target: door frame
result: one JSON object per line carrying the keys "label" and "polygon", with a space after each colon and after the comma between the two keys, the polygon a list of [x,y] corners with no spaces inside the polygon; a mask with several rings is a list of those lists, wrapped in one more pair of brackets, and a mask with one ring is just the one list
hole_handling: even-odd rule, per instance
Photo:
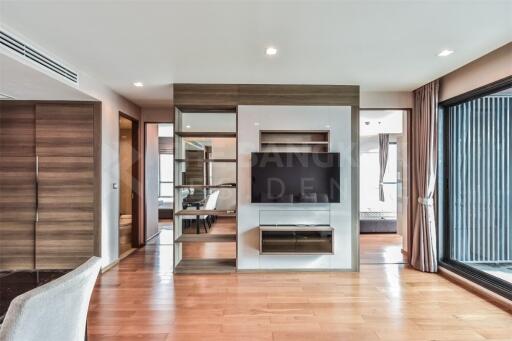
{"label": "door frame", "polygon": [[[147,241],[147,218],[146,220],[147,214],[147,207],[146,184],[146,158],[147,136],[147,124],[157,124],[155,125],[163,124],[173,124],[173,134],[174,132],[174,121],[167,122],[157,121],[144,121],[143,124],[144,133],[143,150],[143,162],[144,176],[142,180],[142,187],[144,202],[143,201],[144,220],[142,224],[143,228],[142,237],[144,242],[143,246]],[[174,183],[173,185],[173,193],[174,191]],[[156,213],[159,214],[159,212]]]}
{"label": "door frame", "polygon": [[[139,139],[140,135],[139,126],[139,120],[129,115],[119,111],[118,124],[118,133],[121,129],[119,123],[120,119],[123,118],[130,120],[132,123],[132,161],[132,187],[132,229],[131,240],[132,248],[138,248],[142,246],[139,241],[140,231],[140,211],[139,207],[141,202],[140,187],[140,162]],[[121,166],[120,159],[121,153],[119,144],[118,149],[118,161],[119,189],[118,194],[119,202],[117,215],[119,220],[120,214],[121,193],[120,189],[121,177]],[[119,221],[117,226],[118,240],[118,259],[122,256],[119,246],[120,244],[119,231],[120,223]],[[120,137],[119,135],[118,141],[120,141]]]}
{"label": "door frame", "polygon": [[[406,258],[408,264],[410,261],[410,251],[412,242],[412,234],[411,236],[413,219],[412,218],[413,198],[412,192],[413,188],[412,179],[412,150],[410,141],[411,133],[411,128],[412,108],[382,108],[360,108],[358,112],[365,111],[404,111],[407,119],[405,128],[404,126],[402,134],[406,134],[407,138],[407,156],[408,160],[407,169],[407,175],[408,179],[407,190],[410,198],[404,206],[407,208],[408,214],[406,233],[407,241],[406,239],[407,250],[403,250],[403,242],[401,252]],[[359,248],[359,264],[361,265],[360,254],[361,250]],[[361,234],[359,230],[358,239],[360,245],[360,238]],[[360,219],[360,212],[358,212],[358,222]],[[359,178],[359,183],[362,181]]]}

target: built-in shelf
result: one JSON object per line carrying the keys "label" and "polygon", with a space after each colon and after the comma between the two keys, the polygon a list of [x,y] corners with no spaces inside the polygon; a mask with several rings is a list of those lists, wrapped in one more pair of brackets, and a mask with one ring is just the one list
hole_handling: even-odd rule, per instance
{"label": "built-in shelf", "polygon": [[329,131],[322,131],[314,130],[310,131],[300,130],[295,131],[295,130],[286,131],[280,130],[262,130],[260,133],[260,152],[329,152]]}
{"label": "built-in shelf", "polygon": [[180,216],[187,216],[206,215],[212,215],[220,217],[236,217],[236,211],[232,210],[200,210],[190,209],[188,210],[181,210],[175,213],[175,215]]}
{"label": "built-in shelf", "polygon": [[236,259],[232,258],[226,259],[183,259],[176,265],[175,269],[175,273],[182,274],[207,273],[230,273],[236,271]]}
{"label": "built-in shelf", "polygon": [[334,228],[330,226],[297,226],[259,226],[260,238],[260,255],[271,254],[276,255],[280,254],[295,255],[329,255],[334,253]]}
{"label": "built-in shelf", "polygon": [[206,163],[212,163],[216,162],[223,163],[235,163],[238,161],[235,159],[176,159],[173,161],[178,162],[193,162],[197,163],[201,162]]}
{"label": "built-in shelf", "polygon": [[183,234],[174,241],[178,243],[197,242],[236,242],[236,234]]}
{"label": "built-in shelf", "polygon": [[175,132],[175,135],[182,137],[217,137],[232,138],[236,138],[236,132]]}
{"label": "built-in shelf", "polygon": [[236,188],[236,185],[176,185],[175,188],[177,189],[196,188]]}

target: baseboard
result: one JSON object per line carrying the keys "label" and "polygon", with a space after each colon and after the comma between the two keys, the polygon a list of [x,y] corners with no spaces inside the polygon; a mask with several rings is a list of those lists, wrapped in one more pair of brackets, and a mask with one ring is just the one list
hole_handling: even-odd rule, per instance
{"label": "baseboard", "polygon": [[443,267],[439,267],[438,273],[452,282],[456,284],[486,300],[503,309],[508,312],[512,313],[512,301],[485,288]]}
{"label": "baseboard", "polygon": [[323,268],[311,269],[304,269],[300,268],[296,269],[292,268],[279,268],[277,269],[237,269],[236,272],[239,273],[280,273],[278,272],[287,273],[300,273],[323,272],[358,272],[350,268],[348,269]]}
{"label": "baseboard", "polygon": [[119,264],[119,260],[116,260],[114,261],[108,265],[101,269],[101,273],[103,274]]}
{"label": "baseboard", "polygon": [[136,248],[133,248],[125,252],[119,256],[119,260],[117,261],[120,261],[126,258],[131,255],[131,254],[137,250]]}

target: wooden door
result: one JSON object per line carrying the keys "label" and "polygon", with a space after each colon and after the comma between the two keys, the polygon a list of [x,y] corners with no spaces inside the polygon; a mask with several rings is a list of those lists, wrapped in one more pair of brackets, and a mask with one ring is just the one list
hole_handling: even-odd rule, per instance
{"label": "wooden door", "polygon": [[35,119],[34,106],[30,104],[19,104],[11,102],[0,103],[0,270],[21,270],[34,268],[34,233],[36,213],[36,187],[35,138]]}
{"label": "wooden door", "polygon": [[95,243],[95,206],[94,149],[94,108],[92,104],[36,104],[36,153],[38,160],[38,220],[36,226],[36,268],[41,269],[73,269],[94,255]]}

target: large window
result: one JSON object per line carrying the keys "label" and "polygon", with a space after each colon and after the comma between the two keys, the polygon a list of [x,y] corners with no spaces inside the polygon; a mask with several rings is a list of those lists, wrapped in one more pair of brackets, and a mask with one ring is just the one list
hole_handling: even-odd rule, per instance
{"label": "large window", "polygon": [[504,292],[512,292],[512,88],[468,100],[445,107],[443,117],[444,127],[444,176],[446,181],[444,185],[444,220],[445,238],[444,261],[470,276]]}
{"label": "large window", "polygon": [[159,187],[159,197],[173,197],[173,163],[174,163],[172,154],[160,154],[159,157]]}
{"label": "large window", "polygon": [[174,159],[172,143],[173,133],[173,129],[172,124],[158,124],[159,148],[159,197],[165,200],[173,197],[174,168]]}

